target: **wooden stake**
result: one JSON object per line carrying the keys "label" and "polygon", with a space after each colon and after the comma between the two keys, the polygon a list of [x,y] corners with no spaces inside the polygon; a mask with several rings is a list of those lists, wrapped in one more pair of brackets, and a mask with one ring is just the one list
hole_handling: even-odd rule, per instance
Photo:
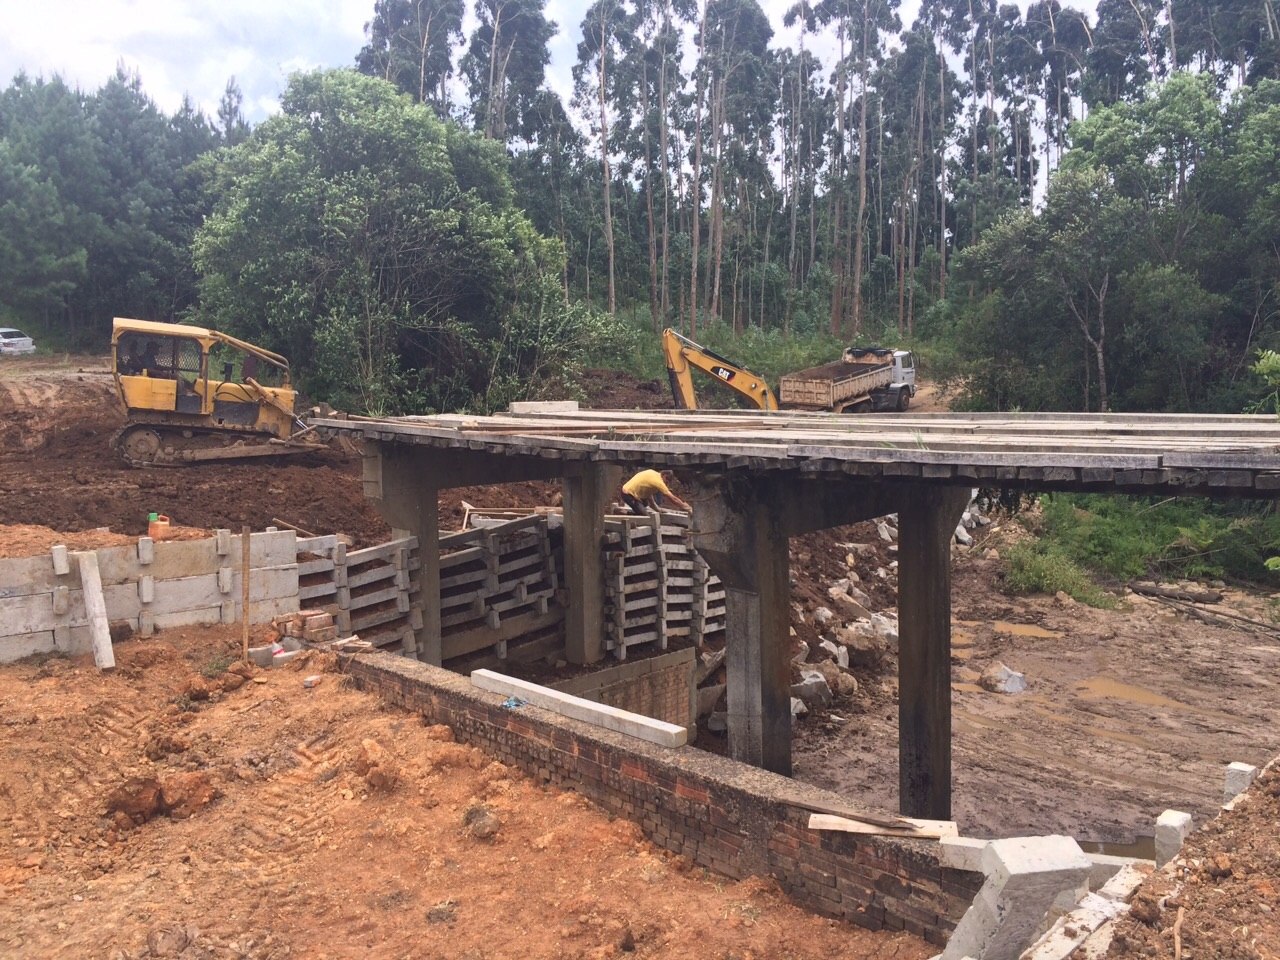
{"label": "wooden stake", "polygon": [[250,608],[250,568],[251,544],[250,529],[249,525],[242,525],[242,660],[247,664],[249,660]]}

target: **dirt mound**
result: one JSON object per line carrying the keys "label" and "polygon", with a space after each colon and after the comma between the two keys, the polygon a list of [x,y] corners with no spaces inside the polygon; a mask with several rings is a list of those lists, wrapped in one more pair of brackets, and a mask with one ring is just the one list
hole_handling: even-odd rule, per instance
{"label": "dirt mound", "polygon": [[1182,956],[1261,960],[1280,956],[1280,919],[1274,911],[1280,892],[1280,860],[1276,856],[1276,825],[1280,820],[1280,768],[1265,773],[1246,796],[1229,810],[1187,839],[1180,856],[1169,869],[1153,875],[1135,898],[1133,912],[1118,923],[1108,958],[1174,956],[1174,931],[1177,927]]}
{"label": "dirt mound", "polygon": [[673,400],[668,385],[658,380],[643,380],[623,371],[594,368],[583,371],[579,383],[587,397],[584,406],[596,409],[669,409],[673,407]]}

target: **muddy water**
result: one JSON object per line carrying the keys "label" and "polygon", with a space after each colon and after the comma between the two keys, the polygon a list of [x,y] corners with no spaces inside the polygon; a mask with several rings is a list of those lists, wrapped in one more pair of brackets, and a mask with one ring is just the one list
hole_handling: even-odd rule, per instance
{"label": "muddy water", "polygon": [[1107,677],[1095,676],[1079,682],[1077,688],[1083,696],[1089,699],[1118,699],[1146,706],[1182,710],[1190,710],[1190,706],[1145,688],[1123,683]]}

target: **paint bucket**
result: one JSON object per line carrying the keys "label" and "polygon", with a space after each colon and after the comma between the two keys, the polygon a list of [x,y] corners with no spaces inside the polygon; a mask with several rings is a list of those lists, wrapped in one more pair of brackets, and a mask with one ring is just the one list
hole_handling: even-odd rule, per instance
{"label": "paint bucket", "polygon": [[148,536],[154,540],[162,540],[168,537],[170,529],[170,517],[152,512],[148,516]]}

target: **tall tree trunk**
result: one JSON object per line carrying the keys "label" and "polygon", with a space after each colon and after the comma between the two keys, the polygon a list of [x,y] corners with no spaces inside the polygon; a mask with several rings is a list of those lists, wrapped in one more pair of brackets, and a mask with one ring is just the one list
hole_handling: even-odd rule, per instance
{"label": "tall tree trunk", "polygon": [[869,60],[868,39],[869,17],[868,3],[864,0],[863,9],[862,59],[860,69],[861,104],[859,126],[859,187],[858,210],[855,226],[853,265],[853,331],[855,338],[861,331],[863,316],[862,280],[863,274],[863,254],[867,201],[867,121]]}
{"label": "tall tree trunk", "polygon": [[609,313],[611,317],[616,315],[615,256],[611,203],[611,174],[609,160],[608,122],[607,118],[606,101],[607,38],[603,14],[600,25],[599,76],[599,102],[601,154],[603,177],[604,231],[607,249],[608,265],[608,297]]}
{"label": "tall tree trunk", "polygon": [[650,110],[647,63],[642,63],[642,112],[644,157],[645,161],[643,177],[647,223],[647,233],[649,264],[649,292],[651,324],[655,334],[661,330],[658,286],[659,288],[657,238],[654,206],[652,169],[652,148],[649,124]]}
{"label": "tall tree trunk", "polygon": [[833,205],[832,214],[831,242],[832,278],[830,322],[830,331],[833,336],[840,338],[843,326],[844,280],[844,266],[845,258],[842,219],[845,188],[844,167],[846,109],[845,102],[847,69],[844,46],[844,35],[842,30],[839,65],[837,69],[837,95],[836,100],[837,118],[836,155],[833,159],[834,188],[829,193]]}
{"label": "tall tree trunk", "polygon": [[945,55],[939,41],[939,125],[942,132],[938,168],[939,226],[939,299],[945,299],[947,278],[947,235],[946,155],[945,119],[946,115],[946,102],[945,79],[946,74]]}
{"label": "tall tree trunk", "polygon": [[690,219],[691,251],[689,297],[689,329],[691,338],[697,335],[698,275],[698,266],[700,223],[700,185],[702,150],[702,112],[703,80],[708,0],[703,1],[699,39],[698,70],[694,106],[694,128],[695,136],[693,169],[690,190]]}
{"label": "tall tree trunk", "polygon": [[669,166],[670,154],[668,119],[669,106],[666,91],[667,71],[668,67],[666,46],[670,24],[668,6],[664,12],[664,20],[659,81],[661,169],[663,192],[663,206],[661,252],[661,312],[665,323],[670,314],[669,264],[671,179]]}

